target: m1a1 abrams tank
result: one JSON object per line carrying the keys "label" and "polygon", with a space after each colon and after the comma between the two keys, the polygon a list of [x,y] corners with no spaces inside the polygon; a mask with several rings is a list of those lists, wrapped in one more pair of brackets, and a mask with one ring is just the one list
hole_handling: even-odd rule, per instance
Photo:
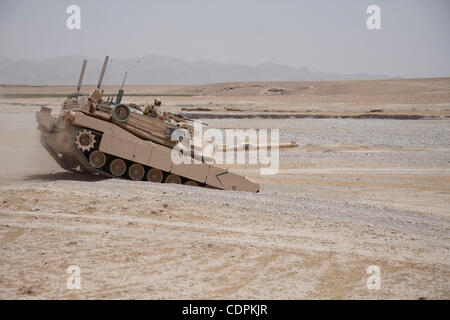
{"label": "m1a1 abrams tank", "polygon": [[141,111],[139,107],[122,103],[123,83],[115,101],[111,99],[103,100],[101,85],[108,61],[106,57],[97,87],[89,95],[79,93],[87,61],[84,60],[76,93],[69,95],[64,103],[60,114],[52,114],[49,108],[43,107],[37,113],[38,128],[41,133],[41,143],[61,167],[69,171],[90,173],[108,177],[125,178],[133,180],[147,180],[153,182],[175,183],[228,190],[259,192],[259,185],[244,177],[207,163],[203,160],[194,164],[175,164],[171,159],[171,152],[177,142],[171,140],[171,133],[180,127],[192,132],[193,126],[187,121],[174,115],[163,115],[153,110]]}

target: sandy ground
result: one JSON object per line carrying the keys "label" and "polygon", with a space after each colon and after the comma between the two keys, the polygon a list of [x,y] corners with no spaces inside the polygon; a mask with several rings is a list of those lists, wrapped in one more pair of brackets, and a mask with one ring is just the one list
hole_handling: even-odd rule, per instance
{"label": "sandy ground", "polygon": [[[255,167],[233,168],[261,184],[261,193],[255,194],[101,178],[66,172],[60,169],[39,145],[34,113],[40,107],[17,105],[31,103],[18,99],[4,99],[0,108],[0,299],[53,299],[100,298],[167,299],[171,298],[216,299],[329,299],[361,298],[366,299],[450,299],[450,120],[288,119],[205,120],[212,126],[220,128],[280,128],[281,140],[296,139],[300,147],[281,151],[281,168],[278,175],[261,177]],[[68,290],[66,283],[69,274],[65,271],[72,264],[81,268],[81,289]],[[381,288],[377,290],[367,288],[367,268],[375,264],[381,269]],[[437,98],[429,101],[430,108],[438,108],[442,115],[450,106]],[[222,96],[188,97],[206,104]],[[232,97],[237,104],[246,105],[247,98]],[[180,97],[169,97],[169,102],[174,106]],[[404,103],[400,109],[413,109]],[[42,104],[56,103],[58,98]]]}

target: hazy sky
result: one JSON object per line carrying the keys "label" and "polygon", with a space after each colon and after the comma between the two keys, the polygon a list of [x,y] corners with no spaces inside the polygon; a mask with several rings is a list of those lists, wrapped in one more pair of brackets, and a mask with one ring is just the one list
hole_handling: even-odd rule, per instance
{"label": "hazy sky", "polygon": [[[303,66],[316,71],[346,73],[362,72],[406,77],[417,76],[450,76],[450,0],[370,0],[317,0],[299,1],[229,0],[225,1],[203,0],[191,1],[85,0],[56,1],[44,0],[34,1],[0,0],[0,56],[16,59],[29,58],[42,58],[78,54],[99,57],[108,54],[114,58],[136,57],[151,53],[171,56],[189,60],[209,60],[254,65],[268,61],[295,66]],[[371,3],[381,7],[381,30],[368,30],[366,26],[366,9]],[[67,16],[66,9],[71,3],[81,7],[81,30],[67,30],[66,25]]]}

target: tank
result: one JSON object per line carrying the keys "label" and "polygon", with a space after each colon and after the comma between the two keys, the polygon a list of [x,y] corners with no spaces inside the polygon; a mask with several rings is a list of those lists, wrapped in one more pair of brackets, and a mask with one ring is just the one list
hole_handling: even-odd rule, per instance
{"label": "tank", "polygon": [[76,92],[67,97],[59,114],[53,114],[51,108],[43,107],[36,114],[42,145],[62,168],[69,171],[99,175],[106,177],[148,181],[159,183],[173,183],[227,190],[259,192],[259,185],[245,177],[211,164],[204,156],[193,153],[189,156],[197,158],[197,163],[187,164],[177,164],[172,161],[171,154],[173,149],[184,136],[173,139],[175,130],[192,134],[193,130],[192,121],[170,113],[160,113],[157,99],[153,105],[147,105],[144,109],[138,105],[122,103],[124,82],[115,99],[104,99],[101,86],[109,58],[106,56],[96,89],[87,95],[80,92],[83,77],[87,61],[84,60]]}

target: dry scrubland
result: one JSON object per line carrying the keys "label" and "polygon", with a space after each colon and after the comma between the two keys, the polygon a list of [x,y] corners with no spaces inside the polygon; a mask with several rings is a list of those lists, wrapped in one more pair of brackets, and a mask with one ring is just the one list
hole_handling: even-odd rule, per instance
{"label": "dry scrubland", "polygon": [[[366,112],[392,114],[450,115],[450,78],[433,78],[427,79],[356,81],[291,82],[278,82],[232,83],[190,86],[126,86],[127,101],[140,103],[151,100],[155,96],[164,96],[164,106],[170,111],[208,109],[214,112],[226,112],[230,113],[248,112],[253,113],[258,112],[271,113],[276,112],[291,113],[330,114],[357,114]],[[14,105],[29,105],[32,95],[43,95],[42,97],[36,96],[33,100],[34,104],[43,104],[58,105],[65,99],[62,95],[71,93],[75,90],[73,86],[54,86],[44,87],[22,86],[0,87],[0,104],[11,105],[11,95],[17,95],[14,99]],[[106,95],[116,95],[119,86],[104,86]],[[85,86],[83,90],[89,92],[95,86]],[[62,96],[56,97],[50,97],[56,94]]]}
{"label": "dry scrubland", "polygon": [[[57,106],[64,98],[55,95],[73,92],[73,87],[0,87],[0,253],[0,298],[26,299],[53,298],[283,298],[351,298],[450,299],[450,293],[450,106],[450,78],[371,81],[213,84],[206,86],[129,86],[126,92],[133,94],[126,101],[144,102],[153,98],[152,94],[164,94],[163,103],[171,111],[236,114],[263,113],[302,113],[331,115],[386,114],[412,114],[426,116],[419,120],[371,119],[208,119],[209,126],[223,128],[280,128],[282,140],[296,139],[300,147],[281,151],[281,171],[275,176],[260,176],[253,167],[232,168],[262,184],[261,193],[255,194],[109,179],[63,172],[40,146],[34,115],[39,105]],[[366,267],[377,264],[381,269],[381,290],[367,290]],[[80,265],[82,280],[82,290],[67,290],[68,265]],[[115,92],[115,87],[105,87],[107,93]],[[39,92],[47,95],[32,99]]]}

